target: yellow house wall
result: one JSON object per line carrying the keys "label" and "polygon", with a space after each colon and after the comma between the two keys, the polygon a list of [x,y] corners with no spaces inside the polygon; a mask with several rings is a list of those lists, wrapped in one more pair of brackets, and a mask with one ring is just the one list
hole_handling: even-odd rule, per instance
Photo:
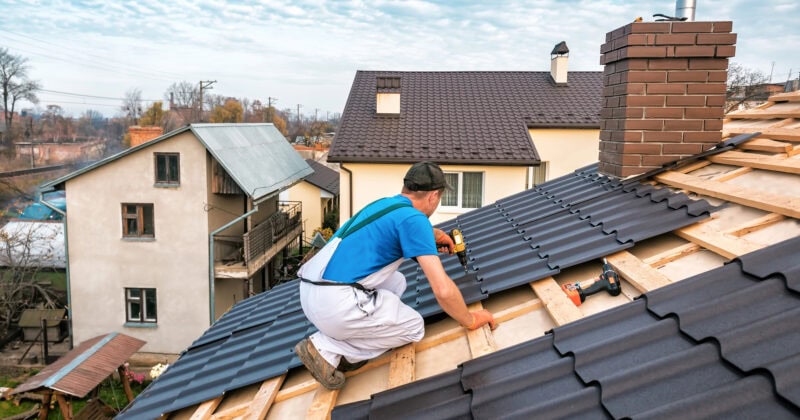
{"label": "yellow house wall", "polygon": [[[371,202],[381,197],[390,196],[400,193],[402,186],[402,180],[411,164],[343,164],[342,166],[352,171],[353,206],[352,213],[349,207],[349,175],[346,170],[340,171],[340,225],[356,212]],[[524,190],[528,171],[527,167],[460,165],[441,165],[443,171],[473,171],[484,172],[484,192],[483,205],[491,204],[499,199]],[[438,209],[430,218],[433,225],[451,219],[468,211],[445,211]]]}
{"label": "yellow house wall", "polygon": [[321,192],[320,188],[308,182],[303,181],[290,188],[287,192],[287,201],[298,201],[302,202],[303,235],[306,241],[312,240],[314,229],[321,227],[323,219]]}
{"label": "yellow house wall", "polygon": [[[147,341],[141,352],[178,353],[203,333],[209,324],[208,303],[208,238],[209,216],[205,209],[208,200],[206,151],[190,132],[186,132],[160,142],[67,181],[68,210],[67,215],[74,343],[79,343],[95,336],[113,331],[121,332]],[[124,287],[157,288],[157,326],[150,328],[126,326]],[[122,239],[121,203],[154,203],[155,240]],[[181,185],[175,188],[154,188],[154,152],[180,152]]]}
{"label": "yellow house wall", "polygon": [[529,129],[529,134],[539,154],[541,161],[548,162],[548,168],[547,181],[570,173],[579,168],[597,162],[599,153],[599,129]]}

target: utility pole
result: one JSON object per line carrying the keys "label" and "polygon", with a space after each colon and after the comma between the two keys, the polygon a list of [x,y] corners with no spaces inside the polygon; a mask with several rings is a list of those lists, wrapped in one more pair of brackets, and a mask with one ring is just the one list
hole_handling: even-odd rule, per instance
{"label": "utility pole", "polygon": [[272,107],[274,102],[276,103],[278,100],[278,98],[268,97],[268,108],[267,112],[268,122],[272,123],[273,121],[273,111]]}
{"label": "utility pole", "polygon": [[202,123],[203,117],[203,93],[204,89],[208,90],[209,89],[214,89],[210,86],[217,82],[216,80],[210,81],[205,81],[201,80],[199,83],[199,96],[200,102],[199,107],[200,113],[199,117]]}

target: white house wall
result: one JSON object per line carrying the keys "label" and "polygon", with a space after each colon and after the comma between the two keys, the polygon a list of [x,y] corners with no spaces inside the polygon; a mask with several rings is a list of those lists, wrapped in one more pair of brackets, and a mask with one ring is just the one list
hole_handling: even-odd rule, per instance
{"label": "white house wall", "polygon": [[542,162],[548,162],[548,169],[547,180],[554,179],[572,172],[577,169],[597,162],[599,153],[599,130],[595,129],[529,129],[530,136],[533,141]]}
{"label": "white house wall", "polygon": [[[340,225],[356,212],[371,202],[382,197],[395,195],[401,192],[404,176],[411,164],[353,164],[341,165],[352,172],[353,210],[349,208],[349,174],[344,170],[340,171]],[[518,166],[441,165],[442,170],[446,172],[452,171],[459,172],[467,171],[474,172],[484,172],[484,190],[483,205],[490,204],[502,198],[524,190],[526,185],[527,167]],[[440,208],[429,218],[433,224],[452,219],[468,211],[444,211]]]}
{"label": "white house wall", "polygon": [[[208,249],[209,217],[207,211],[206,150],[189,131],[143,149],[67,181],[68,212],[67,217],[74,342],[78,343],[95,336],[113,331],[121,332],[148,341],[141,351],[159,353],[180,353],[209,326],[208,287]],[[124,287],[157,288],[157,326],[150,328],[126,326]],[[154,203],[155,240],[136,240],[122,239],[121,203]],[[154,188],[154,152],[180,152],[180,186],[176,188]]]}

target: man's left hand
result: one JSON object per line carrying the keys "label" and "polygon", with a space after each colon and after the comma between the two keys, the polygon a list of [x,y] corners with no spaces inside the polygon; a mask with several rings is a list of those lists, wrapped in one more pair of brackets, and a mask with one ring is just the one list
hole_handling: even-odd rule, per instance
{"label": "man's left hand", "polygon": [[446,233],[440,229],[436,228],[433,228],[433,231],[437,249],[440,252],[446,252],[449,254],[453,254],[454,252],[455,245],[451,237]]}

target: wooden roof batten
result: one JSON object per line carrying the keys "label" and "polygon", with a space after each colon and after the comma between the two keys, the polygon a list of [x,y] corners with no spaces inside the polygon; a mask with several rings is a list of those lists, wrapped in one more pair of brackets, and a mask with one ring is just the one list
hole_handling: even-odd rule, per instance
{"label": "wooden roof batten", "polygon": [[[725,127],[724,137],[761,132],[762,134],[730,151],[711,156],[688,166],[655,175],[652,180],[656,185],[681,189],[699,195],[726,201],[732,206],[755,210],[758,215],[722,228],[716,226],[717,217],[676,230],[671,233],[683,242],[646,256],[636,256],[637,247],[608,255],[607,260],[623,279],[623,289],[645,293],[681,280],[671,278],[659,269],[702,251],[709,251],[727,260],[768,246],[745,237],[766,229],[775,229],[779,224],[800,219],[800,199],[794,195],[766,191],[741,183],[733,184],[729,182],[757,171],[794,175],[800,175],[800,159],[793,158],[800,146],[800,128],[783,128],[800,117],[800,93],[772,96],[769,103],[759,109],[729,115],[725,122],[744,120],[768,120],[767,126],[751,128]],[[404,346],[368,363],[360,369],[345,375],[353,377],[388,364],[387,389],[417,380],[416,367],[420,353],[466,337],[470,359],[497,351],[496,336],[506,323],[543,310],[555,326],[563,325],[587,316],[583,307],[576,307],[566,296],[559,285],[566,281],[559,274],[528,283],[527,292],[534,291],[530,299],[494,311],[499,330],[491,331],[487,326],[472,332],[459,326],[427,335],[419,342]],[[286,374],[266,381],[277,385],[265,404],[253,402],[259,413],[268,413],[272,404],[289,401],[301,395],[316,392],[306,413],[309,418],[329,418],[340,392],[324,390],[313,378],[281,389]],[[237,415],[229,410],[213,415],[213,408],[220,404],[212,400],[197,407],[193,418],[256,418]],[[735,169],[719,171],[711,176],[694,174],[702,170],[711,171],[708,165],[726,165]],[[798,107],[778,112],[769,109],[776,104],[792,104]],[[491,297],[487,302],[471,304],[470,309],[477,309],[493,302]]]}

